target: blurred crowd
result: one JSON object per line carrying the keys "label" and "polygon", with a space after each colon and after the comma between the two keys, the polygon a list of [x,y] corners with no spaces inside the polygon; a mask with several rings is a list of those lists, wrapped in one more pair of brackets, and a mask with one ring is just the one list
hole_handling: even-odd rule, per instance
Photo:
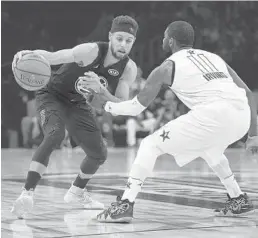
{"label": "blurred crowd", "polygon": [[[13,55],[19,50],[26,49],[43,49],[51,51],[72,47],[80,43],[90,41],[106,41],[113,17],[118,15],[125,14],[131,15],[138,21],[140,28],[137,39],[130,57],[137,62],[138,68],[137,79],[131,89],[131,97],[135,96],[145,84],[145,80],[152,69],[167,57],[161,49],[163,34],[166,27],[171,21],[180,19],[188,21],[194,26],[196,33],[196,40],[195,47],[204,49],[216,53],[232,66],[252,90],[258,90],[258,81],[256,80],[258,59],[258,3],[254,2],[240,2],[235,2],[95,2],[9,2],[3,2],[2,7],[2,78],[1,82],[2,90],[2,147],[30,147],[37,146],[42,139],[42,132],[35,115],[34,93],[23,91],[14,81],[11,70],[11,63]],[[112,118],[100,111],[95,111],[101,124],[103,134],[109,146],[135,146],[144,137],[166,123],[166,122],[189,111],[170,90],[163,89],[153,103],[137,118],[120,116]],[[75,147],[74,143],[69,140],[68,133],[63,145]]]}

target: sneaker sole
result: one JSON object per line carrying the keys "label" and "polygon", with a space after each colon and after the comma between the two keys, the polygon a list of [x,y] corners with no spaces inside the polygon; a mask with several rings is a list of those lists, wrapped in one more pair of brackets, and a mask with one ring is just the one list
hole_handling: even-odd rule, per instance
{"label": "sneaker sole", "polygon": [[98,222],[103,223],[129,223],[134,219],[131,217],[125,217],[123,218],[114,219],[100,220],[96,219]]}
{"label": "sneaker sole", "polygon": [[25,215],[26,214],[19,214],[16,212],[14,207],[12,207],[11,212],[11,213],[17,217],[19,219],[24,219]]}
{"label": "sneaker sole", "polygon": [[84,207],[84,210],[104,210],[104,207],[100,208],[101,207],[97,208],[92,208]]}
{"label": "sneaker sole", "polygon": [[80,201],[76,201],[73,199],[69,199],[65,197],[64,198],[64,202],[67,204],[75,204],[83,206],[84,209],[87,210],[104,210],[104,205],[101,207],[85,207],[85,206],[84,204],[79,202]]}
{"label": "sneaker sole", "polygon": [[15,215],[18,219],[25,219],[28,214],[33,210],[33,203],[28,205],[31,205],[31,206],[25,206],[29,204],[28,203],[27,201],[27,204],[25,199],[25,201],[21,200],[18,201],[16,201],[13,206],[11,210],[11,213]]}
{"label": "sneaker sole", "polygon": [[18,213],[16,208],[15,207],[14,205],[11,210],[11,213],[17,217],[19,219],[25,219],[26,214],[25,211]]}
{"label": "sneaker sole", "polygon": [[217,214],[215,211],[215,216],[218,217],[243,217],[254,214],[255,213],[255,209],[251,209],[253,210],[249,210],[249,211],[238,214],[234,214],[232,213],[226,214],[224,215],[225,214],[218,212]]}

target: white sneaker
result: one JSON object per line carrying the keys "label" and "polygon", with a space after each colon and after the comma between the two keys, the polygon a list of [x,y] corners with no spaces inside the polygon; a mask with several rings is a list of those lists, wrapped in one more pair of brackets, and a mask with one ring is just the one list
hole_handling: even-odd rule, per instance
{"label": "white sneaker", "polygon": [[33,201],[34,191],[32,190],[27,191],[24,187],[23,190],[21,194],[16,200],[13,205],[12,209],[11,210],[12,213],[18,217],[16,218],[23,219],[24,219],[26,215],[32,211],[34,203]]}
{"label": "white sneaker", "polygon": [[72,184],[72,185],[65,195],[64,197],[64,201],[67,203],[77,202],[83,205],[85,209],[104,209],[104,204],[101,203],[93,199],[90,194],[86,189],[82,189],[78,187],[77,187]]}

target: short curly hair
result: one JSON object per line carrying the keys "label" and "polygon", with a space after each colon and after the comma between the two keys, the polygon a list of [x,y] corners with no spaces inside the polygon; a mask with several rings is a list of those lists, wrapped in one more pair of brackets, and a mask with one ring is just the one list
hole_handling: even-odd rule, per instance
{"label": "short curly hair", "polygon": [[194,42],[194,30],[191,24],[185,21],[173,21],[167,28],[169,37],[171,37],[175,39],[180,46],[193,46]]}

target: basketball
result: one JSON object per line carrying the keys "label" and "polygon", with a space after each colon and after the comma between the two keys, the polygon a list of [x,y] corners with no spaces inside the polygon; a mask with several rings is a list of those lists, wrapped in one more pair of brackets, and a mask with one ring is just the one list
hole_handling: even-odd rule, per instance
{"label": "basketball", "polygon": [[30,91],[36,91],[46,86],[50,79],[51,73],[51,68],[49,64],[45,58],[37,54],[32,52],[25,55],[18,61],[16,66],[13,70],[15,79],[18,84],[24,89]]}

